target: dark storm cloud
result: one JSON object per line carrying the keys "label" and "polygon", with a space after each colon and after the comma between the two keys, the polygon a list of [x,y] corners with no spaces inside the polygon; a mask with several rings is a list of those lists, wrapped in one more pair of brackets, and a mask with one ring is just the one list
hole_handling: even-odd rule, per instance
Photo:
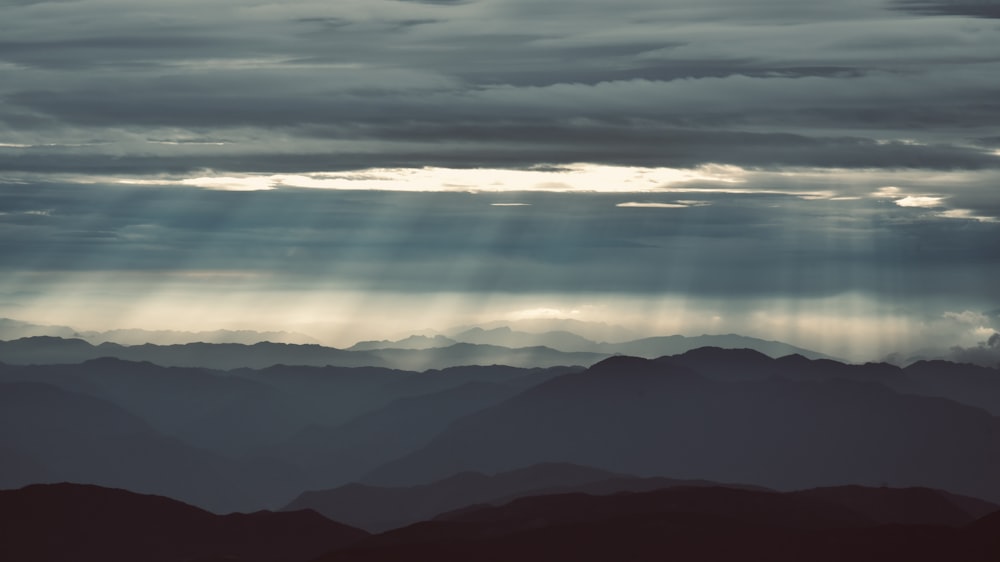
{"label": "dark storm cloud", "polygon": [[[328,153],[316,152],[237,154],[196,144],[199,153],[173,156],[66,154],[57,148],[0,150],[0,172],[56,172],[106,174],[195,173],[201,170],[237,170],[250,173],[283,173],[337,171],[374,167],[531,168],[540,161],[552,164],[586,162],[615,165],[691,167],[718,162],[723,153],[725,163],[749,167],[806,166],[845,168],[917,168],[946,170],[996,168],[1000,163],[993,153],[970,147],[933,145],[927,146],[853,138],[812,138],[799,135],[665,129],[645,131],[612,127],[477,127],[422,128],[418,126],[361,131],[341,138],[408,141],[410,147],[397,147],[391,154],[341,151]],[[450,150],[430,150],[422,140],[454,143]]]}
{"label": "dark storm cloud", "polygon": [[951,15],[968,16],[984,18],[1000,18],[1000,4],[995,0],[894,0],[894,4],[900,9],[926,15]]}
{"label": "dark storm cloud", "polygon": [[[997,29],[952,18],[916,18],[867,0],[826,4],[771,0],[753,3],[633,0],[612,4],[587,0],[440,2],[388,2],[190,3],[179,0],[150,4],[78,1],[0,7],[0,100],[0,144],[48,148],[48,152],[2,147],[2,169],[40,171],[47,156],[54,171],[137,174],[208,168],[222,172],[315,170],[391,166],[526,166],[584,161],[626,165],[683,166],[712,162],[754,167],[804,166],[963,169],[993,167],[1000,157],[966,140],[994,136],[987,125],[1000,120],[993,76],[1000,70]],[[169,149],[144,141],[225,137],[228,145]]]}
{"label": "dark storm cloud", "polygon": [[58,40],[0,41],[0,55],[4,60],[21,65],[61,70],[79,70],[97,66],[102,66],[124,70],[132,66],[157,66],[156,57],[148,56],[168,49],[175,57],[186,53],[192,57],[221,46],[227,42],[208,37],[188,36],[184,35],[151,37],[138,35],[134,36],[93,37]]}

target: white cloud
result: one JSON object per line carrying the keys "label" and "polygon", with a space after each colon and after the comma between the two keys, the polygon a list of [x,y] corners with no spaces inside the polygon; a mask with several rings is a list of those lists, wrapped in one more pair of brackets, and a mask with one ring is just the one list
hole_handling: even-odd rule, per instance
{"label": "white cloud", "polygon": [[895,204],[901,207],[909,207],[932,208],[942,206],[943,197],[923,196],[907,196],[902,198],[895,200]]}

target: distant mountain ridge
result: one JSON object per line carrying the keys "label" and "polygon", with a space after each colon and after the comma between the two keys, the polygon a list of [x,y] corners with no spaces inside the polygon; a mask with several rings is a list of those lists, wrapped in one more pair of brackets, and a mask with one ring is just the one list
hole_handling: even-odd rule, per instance
{"label": "distant mountain ridge", "polygon": [[57,337],[70,339],[75,338],[82,339],[94,345],[107,342],[123,345],[139,345],[154,342],[161,345],[172,345],[192,343],[231,343],[252,344],[262,342],[306,344],[319,344],[318,340],[305,334],[281,331],[227,330],[196,331],[129,329],[116,329],[103,331],[77,330],[67,326],[42,325],[5,318],[0,318],[0,340],[11,340],[37,336]]}
{"label": "distant mountain ridge", "polygon": [[382,349],[367,351],[352,351],[310,344],[290,344],[263,342],[250,345],[229,343],[194,343],[178,345],[164,345],[146,344],[130,346],[108,343],[95,346],[83,340],[38,336],[9,341],[0,341],[0,362],[23,365],[38,364],[78,363],[104,357],[110,357],[132,361],[146,361],[163,366],[186,367],[202,367],[226,370],[240,368],[266,368],[274,365],[360,367],[380,367],[419,371],[469,365],[507,365],[526,368],[589,364],[605,358],[604,354],[580,352],[566,353],[539,346],[513,349],[497,346],[459,343],[445,348],[417,349]]}
{"label": "distant mountain ridge", "polygon": [[[71,350],[69,345],[60,353],[69,364],[108,355],[129,360],[146,360],[167,366],[193,366],[217,368],[263,367],[278,363],[291,364],[353,366],[381,366],[413,370],[440,368],[465,364],[504,364],[526,367],[578,364],[588,365],[612,355],[621,354],[652,358],[680,353],[699,347],[752,348],[773,357],[797,354],[813,359],[829,357],[821,353],[779,342],[737,335],[663,336],[609,341],[588,338],[566,329],[528,332],[514,329],[509,326],[463,328],[446,334],[414,335],[398,340],[362,341],[343,349],[321,345],[312,337],[297,333],[220,330],[201,332],[161,330],[112,330],[101,332],[78,331],[64,326],[44,326],[0,318],[0,343],[47,338],[82,340],[100,350],[90,352],[79,346]],[[46,363],[58,362],[29,354],[26,343],[19,348],[0,345],[0,361]],[[245,364],[224,360],[205,345],[247,345]],[[577,322],[552,325],[580,328],[595,328],[589,323]],[[631,335],[626,329],[597,324],[605,331]],[[288,348],[280,345],[292,345],[300,363],[296,363]],[[192,355],[205,364],[182,359],[180,355]],[[260,348],[270,344],[274,346],[267,353]],[[267,354],[273,355],[274,363],[267,364]],[[194,347],[181,350],[186,344]]]}
{"label": "distant mountain ridge", "polygon": [[781,342],[765,340],[733,334],[717,335],[685,336],[678,335],[649,337],[614,343],[591,340],[568,331],[526,332],[513,330],[509,327],[500,327],[489,329],[474,327],[446,335],[429,336],[417,335],[394,341],[385,340],[360,342],[347,349],[354,350],[371,351],[393,349],[431,349],[453,346],[460,343],[519,348],[541,346],[566,353],[585,352],[609,356],[618,354],[650,358],[676,354],[703,347],[715,347],[735,349],[747,348],[756,350],[774,358],[795,354],[812,359],[833,359],[827,355]]}

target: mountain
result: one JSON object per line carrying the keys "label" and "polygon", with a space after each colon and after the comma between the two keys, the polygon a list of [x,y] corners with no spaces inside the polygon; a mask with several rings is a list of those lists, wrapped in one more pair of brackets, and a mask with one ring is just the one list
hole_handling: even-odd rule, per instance
{"label": "mountain", "polygon": [[40,325],[7,318],[0,318],[0,340],[12,340],[29,337],[44,336],[67,338],[77,337],[77,332],[70,327],[62,326]]}
{"label": "mountain", "polygon": [[627,491],[645,491],[676,486],[718,486],[713,482],[659,478],[641,478],[565,463],[545,463],[489,476],[475,472],[461,473],[433,483],[410,487],[378,487],[355,483],[330,490],[304,492],[284,509],[313,509],[328,517],[374,532],[400,527],[462,508],[471,509],[474,504],[505,503],[518,497],[573,492],[585,492],[595,494],[609,494]]}
{"label": "mountain", "polygon": [[887,482],[895,486],[926,486],[993,500],[1000,500],[1000,422],[985,411],[948,400],[897,393],[881,384],[838,379],[816,381],[769,378],[761,380],[712,380],[693,368],[670,360],[617,357],[600,362],[583,373],[563,375],[530,389],[498,405],[456,421],[422,449],[373,471],[362,480],[367,483],[394,486],[420,484],[462,471],[498,472],[542,462],[570,462],[624,473],[747,483],[779,489]]}
{"label": "mountain", "polygon": [[394,341],[386,340],[382,340],[376,341],[372,340],[359,342],[346,349],[353,351],[368,351],[380,349],[424,349],[448,347],[460,342],[442,335],[429,336],[419,335],[413,335],[403,339]]}
{"label": "mountain", "polygon": [[371,351],[397,349],[430,349],[448,347],[460,343],[511,348],[530,348],[540,346],[567,353],[592,353],[601,356],[597,359],[577,361],[583,364],[590,364],[611,355],[626,355],[650,358],[677,354],[703,347],[714,347],[736,349],[749,348],[775,358],[795,354],[812,359],[830,358],[824,354],[783,343],[736,335],[706,335],[691,337],[677,335],[645,338],[612,343],[592,340],[565,330],[538,332],[517,331],[505,326],[488,329],[475,327],[453,332],[447,337],[439,335],[432,337],[414,335],[399,341],[361,342],[349,349]]}
{"label": "mountain", "polygon": [[296,398],[268,384],[208,369],[162,367],[146,362],[133,362],[104,357],[73,365],[29,366],[24,367],[0,366],[0,381],[29,381],[42,382],[109,401],[142,418],[158,431],[178,438],[192,445],[234,455],[244,454],[265,443],[279,442],[317,420],[318,410],[309,408]]}
{"label": "mountain", "polygon": [[262,450],[261,454],[291,462],[309,472],[314,482],[337,483],[355,480],[374,468],[422,447],[454,420],[501,402],[519,392],[519,387],[487,382],[469,382],[461,386],[434,393],[397,399],[381,409],[362,415],[336,427],[312,425],[282,443]]}
{"label": "mountain", "polygon": [[147,344],[128,346],[111,343],[104,343],[95,346],[81,339],[67,339],[47,337],[33,337],[0,342],[0,361],[10,364],[39,364],[76,363],[104,357],[111,357],[132,361],[148,361],[162,366],[195,367],[218,369],[232,369],[242,367],[262,368],[278,364],[308,365],[373,366],[383,366],[382,361],[367,352],[351,352],[314,345],[281,344],[265,342],[251,345],[198,343],[175,345],[163,345]]}
{"label": "mountain", "polygon": [[605,358],[607,354],[587,352],[563,352],[543,346],[522,347],[514,348],[483,344],[458,343],[448,347],[415,350],[399,349],[384,349],[367,352],[376,356],[385,364],[402,369],[418,371],[468,365],[503,365],[526,368],[535,367],[550,367],[568,365],[589,365]]}
{"label": "mountain", "polygon": [[[167,493],[212,509],[257,508],[283,503],[303,489],[335,486],[354,480],[375,467],[421,447],[454,420],[504,400],[529,387],[574,369],[521,369],[510,367],[458,367],[421,373],[375,368],[303,367],[276,366],[261,370],[241,369],[230,371],[173,367],[105,358],[72,365],[0,366],[0,383],[15,383],[8,398],[19,395],[21,401],[0,415],[8,423],[0,432],[0,449],[5,461],[0,469],[0,482],[15,486],[50,480],[59,474],[64,479]],[[107,448],[118,438],[103,431],[124,430],[135,447],[148,446],[158,450],[165,446],[186,449],[188,457],[198,450],[213,467],[203,479],[210,483],[220,469],[274,464],[284,476],[270,475],[269,480],[245,493],[237,506],[214,497],[216,489],[170,489],[181,479],[167,475],[160,483],[154,475],[119,473],[96,453],[55,469],[49,467],[67,452],[59,449],[72,428]],[[39,425],[45,421],[71,428],[51,438]],[[115,411],[115,423],[95,424],[95,420]],[[49,391],[27,394],[18,384]],[[58,410],[47,419],[37,412]],[[59,400],[67,404],[60,408],[51,402]],[[160,484],[168,488],[148,488]]]}
{"label": "mountain", "polygon": [[237,461],[187,444],[157,432],[143,420],[110,402],[40,383],[15,382],[0,384],[0,450],[5,451],[5,461],[0,464],[0,487],[11,488],[34,483],[68,481],[128,488],[136,491],[166,495],[219,512],[258,508],[263,505],[278,505],[300,489],[301,475],[291,467],[280,462],[260,460]]}
{"label": "mountain", "polygon": [[6,318],[0,318],[0,340],[12,340],[37,336],[45,336],[65,338],[79,338],[95,345],[106,342],[130,345],[153,343],[162,345],[196,343],[231,343],[252,344],[260,342],[290,343],[297,344],[315,344],[319,342],[310,336],[298,333],[281,331],[223,330],[201,331],[196,332],[168,330],[120,329],[101,331],[80,331],[67,326],[40,325]]}
{"label": "mountain", "polygon": [[197,367],[225,370],[241,368],[263,368],[275,365],[361,367],[381,367],[414,370],[440,369],[468,365],[506,365],[524,368],[590,364],[604,358],[604,354],[583,352],[567,353],[540,346],[514,349],[497,346],[458,343],[444,348],[422,349],[383,349],[367,351],[352,351],[309,344],[305,345],[262,342],[251,345],[220,343],[192,343],[180,345],[161,345],[147,344],[128,346],[111,343],[93,345],[81,339],[68,339],[40,336],[0,342],[0,361],[10,364],[27,365],[36,364],[77,363],[104,357],[111,357],[132,361],[146,361],[164,366]]}
{"label": "mountain", "polygon": [[1000,415],[1000,369],[983,367],[977,365],[936,360],[934,361],[920,361],[906,367],[904,371],[912,382],[911,390],[918,394],[944,396],[957,401],[986,409],[995,415]]}
{"label": "mountain", "polygon": [[556,332],[570,332],[592,341],[599,342],[619,342],[637,339],[640,335],[634,331],[619,325],[565,318],[534,318],[532,319],[508,320],[488,322],[477,326],[468,326],[456,327],[445,331],[443,335],[450,336],[475,328],[480,328],[484,330],[492,330],[498,328],[506,328],[516,331],[533,333]]}
{"label": "mountain", "polygon": [[367,537],[364,531],[331,521],[312,511],[216,515],[169,498],[89,485],[63,484],[31,485],[17,490],[0,490],[0,559],[27,562],[63,562],[78,560],[167,562],[211,559],[254,562],[279,561],[307,561],[332,550],[346,546]]}
{"label": "mountain", "polygon": [[120,329],[103,331],[83,331],[78,333],[78,337],[96,344],[108,342],[124,345],[138,345],[150,343],[161,345],[173,345],[195,343],[232,343],[250,345],[263,342],[295,344],[320,344],[317,339],[301,333],[280,331],[226,330],[198,331],[196,332],[169,330]]}
{"label": "mountain", "polygon": [[547,463],[489,476],[474,472],[461,473],[427,485],[408,487],[387,488],[354,483],[330,490],[304,492],[283,509],[289,510],[312,509],[328,517],[371,531],[382,531],[431,518],[436,515],[474,504],[489,502],[504,498],[526,495],[533,491],[559,486],[569,486],[604,481],[624,476],[611,472],[564,463]]}
{"label": "mountain", "polygon": [[801,381],[819,381],[848,380],[878,383],[901,393],[941,397],[984,409],[995,415],[1000,415],[1000,370],[966,364],[959,364],[942,361],[922,361],[903,368],[886,363],[868,363],[861,365],[852,365],[826,359],[811,360],[799,354],[783,356],[775,360],[753,349],[698,348],[675,356],[658,358],[657,362],[685,366],[709,378],[726,381],[749,380],[766,380],[775,377]]}
{"label": "mountain", "polygon": [[666,355],[674,355],[705,347],[711,347],[731,349],[751,349],[773,358],[777,358],[789,355],[798,355],[813,359],[831,359],[827,355],[781,342],[730,334],[724,335],[705,335],[689,337],[676,335],[672,336],[646,338],[613,344],[601,344],[598,349],[604,352],[648,358],[655,358]]}
{"label": "mountain", "polygon": [[[104,358],[73,365],[24,366],[0,366],[0,381],[29,381],[42,382],[111,402],[140,417],[160,432],[177,438],[189,444],[234,456],[247,454],[263,446],[281,442],[311,424],[342,421],[330,415],[329,404],[319,398],[309,401],[267,382],[215,370],[177,367],[161,367],[150,363]],[[330,388],[317,380],[310,389],[315,393]],[[365,404],[362,396],[356,396],[359,407]],[[377,402],[370,407],[380,406],[383,402]]]}
{"label": "mountain", "polygon": [[817,488],[794,492],[794,495],[815,499],[849,508],[877,524],[930,525],[959,526],[971,524],[977,520],[1000,510],[1000,505],[970,497],[953,494],[939,490],[918,487],[910,488],[868,487],[853,485],[835,487]]}
{"label": "mountain", "polygon": [[601,351],[597,343],[568,331],[525,332],[512,330],[508,327],[500,327],[487,330],[478,327],[474,327],[452,335],[451,338],[459,342],[510,347],[520,347],[543,346],[566,352],[593,351]]}
{"label": "mountain", "polygon": [[[578,371],[583,368],[522,369],[502,366],[471,366],[404,374],[388,380],[377,388],[377,395],[358,390],[312,388],[314,399],[319,398],[332,412],[356,412],[359,406],[372,401],[374,397],[381,396],[386,404],[338,424],[313,424],[281,443],[262,450],[261,454],[294,463],[312,475],[317,486],[333,486],[358,479],[364,474],[380,465],[422,447],[454,420],[498,403],[525,389],[565,373]],[[269,369],[267,381],[280,387],[287,379],[287,370]]]}
{"label": "mountain", "polygon": [[[954,525],[914,525],[898,522],[884,524],[852,504],[853,490],[845,500],[830,501],[839,494],[834,490],[823,491],[822,498],[803,493],[781,493],[713,487],[689,488],[680,487],[648,492],[593,496],[580,493],[521,498],[504,505],[469,509],[371,537],[320,558],[321,562],[380,561],[432,559],[444,562],[467,560],[568,560],[589,561],[624,560],[649,561],[662,560],[755,562],[764,560],[786,562],[805,560],[824,562],[847,560],[871,562],[890,560],[987,562],[1000,556],[1000,542],[993,533],[1000,528],[1000,512],[969,523]],[[878,490],[860,495],[880,497],[899,514],[923,492],[904,490],[887,493]]]}

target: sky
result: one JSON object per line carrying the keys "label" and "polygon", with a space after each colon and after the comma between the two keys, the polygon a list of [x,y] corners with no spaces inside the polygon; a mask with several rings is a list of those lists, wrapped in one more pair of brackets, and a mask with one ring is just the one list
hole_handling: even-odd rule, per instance
{"label": "sky", "polygon": [[988,348],[1000,325],[1000,2],[993,0],[616,0],[437,0],[241,1],[7,0],[0,2],[0,317],[85,328],[298,330],[335,345],[488,321],[557,318],[609,323],[645,334],[736,333],[785,341],[857,361],[923,349]]}

